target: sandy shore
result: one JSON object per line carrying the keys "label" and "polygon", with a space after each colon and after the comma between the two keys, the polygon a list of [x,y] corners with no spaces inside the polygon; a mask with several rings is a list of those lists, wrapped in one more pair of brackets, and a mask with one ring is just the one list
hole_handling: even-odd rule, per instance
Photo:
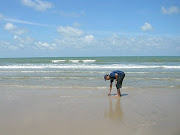
{"label": "sandy shore", "polygon": [[[121,98],[107,97],[108,90],[102,89],[42,89],[22,88],[0,87],[0,135],[77,135],[117,135],[121,134],[126,135],[180,135],[180,90],[177,88],[155,88],[120,90],[123,95]],[[116,90],[113,88],[112,94],[116,94]]]}

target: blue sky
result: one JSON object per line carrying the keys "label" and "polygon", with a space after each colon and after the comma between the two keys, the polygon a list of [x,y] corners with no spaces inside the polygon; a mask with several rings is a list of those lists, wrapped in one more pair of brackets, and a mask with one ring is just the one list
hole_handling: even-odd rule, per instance
{"label": "blue sky", "polygon": [[180,55],[180,0],[85,0],[9,0],[0,0],[0,57],[40,57],[69,56],[155,56],[163,55],[168,56]]}

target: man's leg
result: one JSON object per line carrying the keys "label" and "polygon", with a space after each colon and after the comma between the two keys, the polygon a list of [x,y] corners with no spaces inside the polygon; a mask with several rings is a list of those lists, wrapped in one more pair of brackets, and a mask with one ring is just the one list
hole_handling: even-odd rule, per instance
{"label": "man's leg", "polygon": [[116,86],[117,90],[117,96],[121,96],[120,88],[122,87],[122,83],[125,76],[125,73],[122,77],[118,78]]}
{"label": "man's leg", "polygon": [[118,89],[117,90],[117,96],[121,96],[120,88]]}

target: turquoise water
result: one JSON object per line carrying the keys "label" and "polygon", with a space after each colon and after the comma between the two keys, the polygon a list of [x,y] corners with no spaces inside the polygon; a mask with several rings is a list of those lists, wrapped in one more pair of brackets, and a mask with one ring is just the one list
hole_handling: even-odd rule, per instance
{"label": "turquoise water", "polygon": [[149,87],[180,87],[180,56],[160,56],[156,57],[148,56],[143,57],[133,56],[127,57],[62,57],[40,58],[0,58],[0,86],[7,86],[30,87],[55,88],[109,88],[109,82],[103,80],[103,75],[109,73],[113,70],[121,70],[125,72],[126,76],[123,83],[123,88],[128,89],[128,88]]}

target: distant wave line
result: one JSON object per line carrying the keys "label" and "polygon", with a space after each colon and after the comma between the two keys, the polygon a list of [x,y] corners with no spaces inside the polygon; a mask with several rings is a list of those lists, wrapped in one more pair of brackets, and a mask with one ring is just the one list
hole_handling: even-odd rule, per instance
{"label": "distant wave line", "polygon": [[97,61],[95,60],[88,59],[86,60],[52,60],[52,63],[62,63],[66,62],[75,63],[83,62],[86,63],[92,63]]}
{"label": "distant wave line", "polygon": [[[38,70],[18,70],[14,69],[16,70],[1,70],[0,73],[28,73],[26,74],[31,73],[51,73],[49,74],[54,73],[65,73],[69,74],[74,73],[72,74],[76,73],[80,73],[95,74],[93,73],[104,74],[108,72],[103,71],[73,71],[75,70],[71,71],[64,71],[66,70],[60,71],[54,71],[44,70],[46,71]],[[180,74],[180,72],[139,72],[133,71],[135,72],[124,72],[127,74]]]}
{"label": "distant wave line", "polygon": [[37,76],[20,76],[18,77],[14,76],[9,76],[11,77],[8,76],[6,77],[0,77],[0,79],[60,79],[64,80],[69,79],[84,79],[93,80],[102,79],[102,77],[94,77],[80,76],[45,76],[41,77]]}
{"label": "distant wave line", "polygon": [[60,65],[44,64],[37,65],[26,64],[22,65],[10,65],[0,66],[0,69],[52,69],[50,68],[55,69],[136,69],[140,68],[138,69],[156,68],[160,68],[175,69],[180,69],[180,66],[175,66],[159,65],[123,65],[119,64],[105,65],[82,65],[84,64],[78,65],[62,65],[64,64]]}

